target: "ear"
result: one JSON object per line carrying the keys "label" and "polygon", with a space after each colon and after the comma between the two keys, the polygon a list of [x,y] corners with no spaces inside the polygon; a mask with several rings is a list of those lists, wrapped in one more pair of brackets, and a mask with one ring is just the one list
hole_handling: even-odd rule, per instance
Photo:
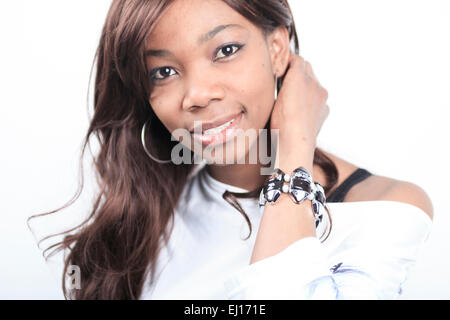
{"label": "ear", "polygon": [[289,33],[286,27],[280,26],[271,32],[267,37],[267,42],[269,49],[272,67],[273,73],[275,75],[280,78],[285,72],[288,65],[290,54],[290,44]]}

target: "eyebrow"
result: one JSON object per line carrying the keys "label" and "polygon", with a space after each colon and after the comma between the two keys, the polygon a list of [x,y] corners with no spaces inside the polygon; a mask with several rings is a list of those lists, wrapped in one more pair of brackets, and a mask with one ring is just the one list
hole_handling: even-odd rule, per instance
{"label": "eyebrow", "polygon": [[[221,31],[228,28],[233,27],[244,28],[240,25],[236,24],[229,24],[225,25],[220,25],[216,27],[210,31],[200,36],[198,40],[197,39],[197,44],[200,45],[207,41],[211,40],[213,37]],[[171,51],[163,49],[161,50],[154,50],[150,49],[145,51],[145,56],[155,56],[160,57],[169,56],[173,55]]]}

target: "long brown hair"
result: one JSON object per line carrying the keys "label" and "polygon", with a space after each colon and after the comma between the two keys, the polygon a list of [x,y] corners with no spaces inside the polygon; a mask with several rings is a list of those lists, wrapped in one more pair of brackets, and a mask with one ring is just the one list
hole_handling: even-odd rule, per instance
{"label": "long brown hair", "polygon": [[[88,217],[79,225],[64,232],[63,240],[45,249],[43,255],[47,259],[58,251],[69,249],[64,264],[62,287],[65,299],[139,299],[148,275],[153,284],[155,266],[160,249],[166,244],[172,232],[174,213],[181,194],[194,165],[188,164],[159,163],[150,159],[141,145],[141,129],[146,121],[152,119],[145,138],[146,144],[159,159],[168,159],[176,142],[171,140],[171,135],[153,112],[148,100],[151,87],[144,56],[145,41],[161,14],[173,0],[136,1],[128,0],[113,0],[106,19],[96,53],[96,68],[94,98],[94,112],[81,151],[81,162],[92,137],[96,137],[99,144],[98,154],[94,155],[93,161],[99,192]],[[222,0],[227,4],[267,33],[279,26],[286,26],[297,54],[300,50],[291,10],[286,0]],[[326,194],[337,182],[337,169],[331,160],[316,147],[313,162],[322,168],[327,177]],[[81,280],[81,289],[67,289],[65,277],[69,265],[76,265],[80,268]],[[77,200],[83,187],[81,178],[76,195],[61,208],[49,212],[32,216],[29,219],[57,212]],[[223,197],[243,214],[250,225],[247,215],[240,208],[235,196],[226,192]],[[249,195],[254,196],[259,193],[260,187]]]}

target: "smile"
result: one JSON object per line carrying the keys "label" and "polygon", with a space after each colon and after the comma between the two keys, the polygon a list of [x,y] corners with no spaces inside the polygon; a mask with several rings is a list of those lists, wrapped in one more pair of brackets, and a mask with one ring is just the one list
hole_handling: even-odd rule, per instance
{"label": "smile", "polygon": [[194,139],[200,142],[203,146],[207,146],[216,143],[221,143],[225,142],[227,137],[232,135],[236,130],[242,118],[243,113],[242,112],[234,118],[221,125],[206,130],[201,133],[194,132],[193,135]]}
{"label": "smile", "polygon": [[214,128],[210,129],[204,131],[203,134],[209,135],[212,134],[216,134],[220,133],[220,132],[228,127],[233,123],[235,119],[232,119],[224,124]]}

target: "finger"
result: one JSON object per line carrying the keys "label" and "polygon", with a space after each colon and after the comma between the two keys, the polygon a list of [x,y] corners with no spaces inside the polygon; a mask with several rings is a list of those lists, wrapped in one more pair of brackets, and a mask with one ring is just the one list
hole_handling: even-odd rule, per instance
{"label": "finger", "polygon": [[310,63],[307,61],[301,56],[291,52],[290,60],[290,65],[291,67],[300,69],[307,78],[313,78],[314,80],[314,75],[313,75]]}
{"label": "finger", "polygon": [[320,82],[315,74],[311,64],[308,62],[306,62],[306,66],[307,74],[319,84],[319,86],[322,86]]}
{"label": "finger", "polygon": [[292,52],[289,58],[289,66],[294,68],[297,66],[303,70],[305,70],[305,62],[304,58],[299,55],[296,54]]}
{"label": "finger", "polygon": [[317,81],[317,78],[316,78],[311,66],[310,62],[305,60],[305,72],[308,76]]}

